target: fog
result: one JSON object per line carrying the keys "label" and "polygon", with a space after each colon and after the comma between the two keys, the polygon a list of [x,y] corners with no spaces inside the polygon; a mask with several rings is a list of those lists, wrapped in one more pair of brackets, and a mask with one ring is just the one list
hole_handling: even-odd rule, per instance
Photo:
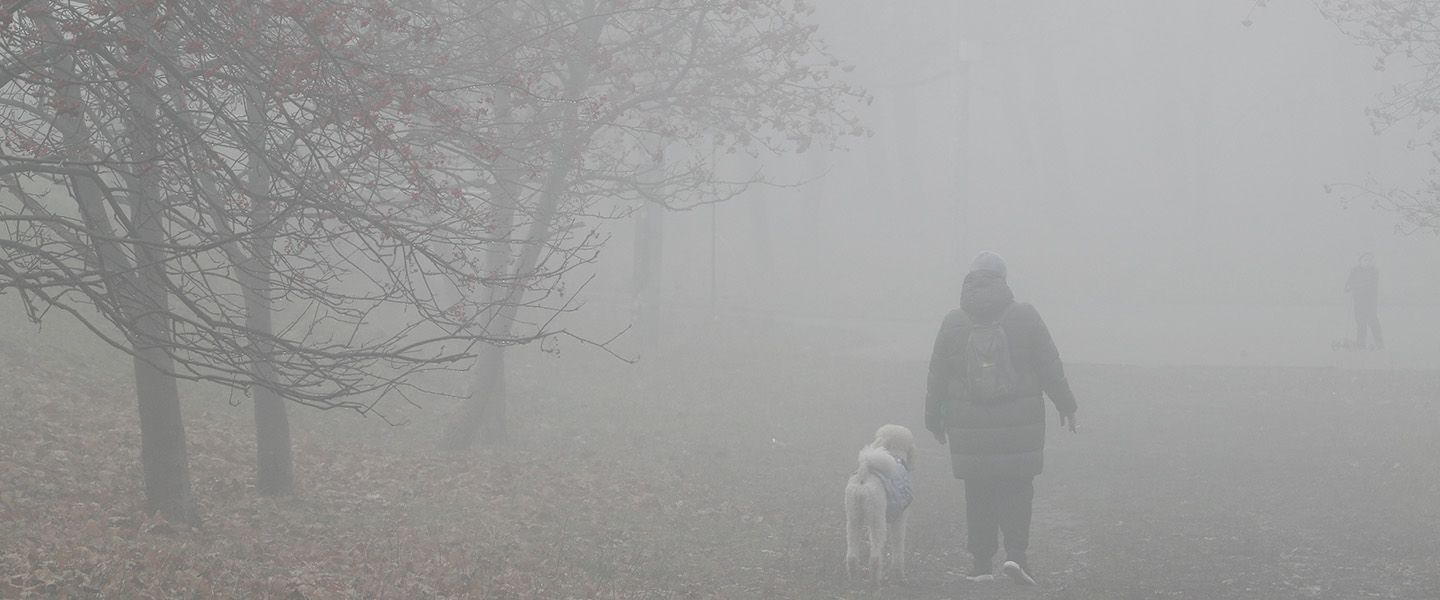
{"label": "fog", "polygon": [[0,598],[482,598],[487,599],[1440,598],[1440,101],[1440,12],[1424,0],[586,0],[153,1],[0,0]]}
{"label": "fog", "polygon": [[[711,225],[715,224],[716,301],[721,311],[832,319],[901,333],[912,353],[929,352],[923,339],[955,303],[970,256],[992,248],[1010,260],[1017,294],[1047,309],[1071,358],[1109,362],[1331,364],[1330,345],[1352,328],[1343,281],[1360,252],[1375,252],[1383,274],[1382,304],[1396,331],[1423,331],[1440,323],[1440,279],[1433,276],[1440,248],[1431,232],[1409,233],[1400,219],[1339,187],[1377,179],[1398,187],[1415,185],[1432,164],[1427,153],[1409,148],[1417,132],[1407,125],[1377,134],[1365,110],[1410,73],[1400,61],[1377,71],[1374,51],[1348,39],[1306,2],[1286,2],[1255,10],[1249,0],[1217,2],[917,2],[905,10],[871,12],[862,3],[826,2],[817,15],[824,37],[875,99],[862,114],[873,135],[841,142],[849,149],[737,163],[736,170],[760,168],[777,187],[756,189],[733,202],[669,216],[664,290],[671,307],[706,307],[711,301]],[[1434,343],[1395,335],[1390,360],[1412,366],[1435,364]],[[609,283],[625,291],[626,244],[614,244]]]}

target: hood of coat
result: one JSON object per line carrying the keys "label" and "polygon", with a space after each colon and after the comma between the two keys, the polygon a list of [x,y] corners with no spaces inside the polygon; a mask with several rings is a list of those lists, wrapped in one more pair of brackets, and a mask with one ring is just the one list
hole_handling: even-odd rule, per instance
{"label": "hood of coat", "polygon": [[987,250],[979,253],[974,259],[970,267],[970,271],[980,271],[985,270],[998,272],[1003,277],[1007,275],[1007,266],[1005,260],[996,252]]}
{"label": "hood of coat", "polygon": [[977,270],[969,273],[963,282],[961,296],[961,308],[974,319],[985,321],[994,319],[1015,300],[1003,274],[989,270]]}

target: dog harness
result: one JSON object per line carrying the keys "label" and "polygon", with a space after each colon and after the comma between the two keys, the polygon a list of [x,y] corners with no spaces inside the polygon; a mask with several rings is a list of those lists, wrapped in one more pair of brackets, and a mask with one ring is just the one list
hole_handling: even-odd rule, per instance
{"label": "dog harness", "polygon": [[898,469],[894,477],[872,471],[881,481],[885,489],[887,498],[886,507],[886,517],[888,522],[896,522],[903,512],[911,503],[913,499],[913,493],[911,487],[911,476],[903,460],[896,458]]}

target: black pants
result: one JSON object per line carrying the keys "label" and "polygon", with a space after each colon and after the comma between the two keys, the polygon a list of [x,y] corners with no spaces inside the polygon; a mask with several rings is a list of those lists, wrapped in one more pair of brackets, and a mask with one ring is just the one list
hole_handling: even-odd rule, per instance
{"label": "black pants", "polygon": [[968,549],[978,562],[987,561],[993,558],[1000,546],[1000,537],[1003,533],[1006,558],[1024,566],[1026,562],[1025,555],[1028,545],[1034,490],[1032,477],[1017,478],[980,479],[966,478],[965,485]]}
{"label": "black pants", "polygon": [[1383,337],[1377,311],[1375,307],[1357,305],[1355,309],[1355,316],[1357,327],[1356,343],[1359,348],[1366,348],[1367,329],[1372,333],[1376,347],[1384,347]]}

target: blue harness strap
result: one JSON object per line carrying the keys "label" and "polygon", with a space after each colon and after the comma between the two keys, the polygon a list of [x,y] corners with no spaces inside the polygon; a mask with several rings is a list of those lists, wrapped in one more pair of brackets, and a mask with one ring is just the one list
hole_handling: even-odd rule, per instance
{"label": "blue harness strap", "polygon": [[911,487],[911,476],[903,461],[897,458],[896,461],[899,467],[898,473],[892,477],[878,473],[874,473],[881,481],[886,491],[887,500],[886,505],[886,517],[888,522],[894,522],[898,520],[901,514],[911,503],[913,499],[913,493]]}

